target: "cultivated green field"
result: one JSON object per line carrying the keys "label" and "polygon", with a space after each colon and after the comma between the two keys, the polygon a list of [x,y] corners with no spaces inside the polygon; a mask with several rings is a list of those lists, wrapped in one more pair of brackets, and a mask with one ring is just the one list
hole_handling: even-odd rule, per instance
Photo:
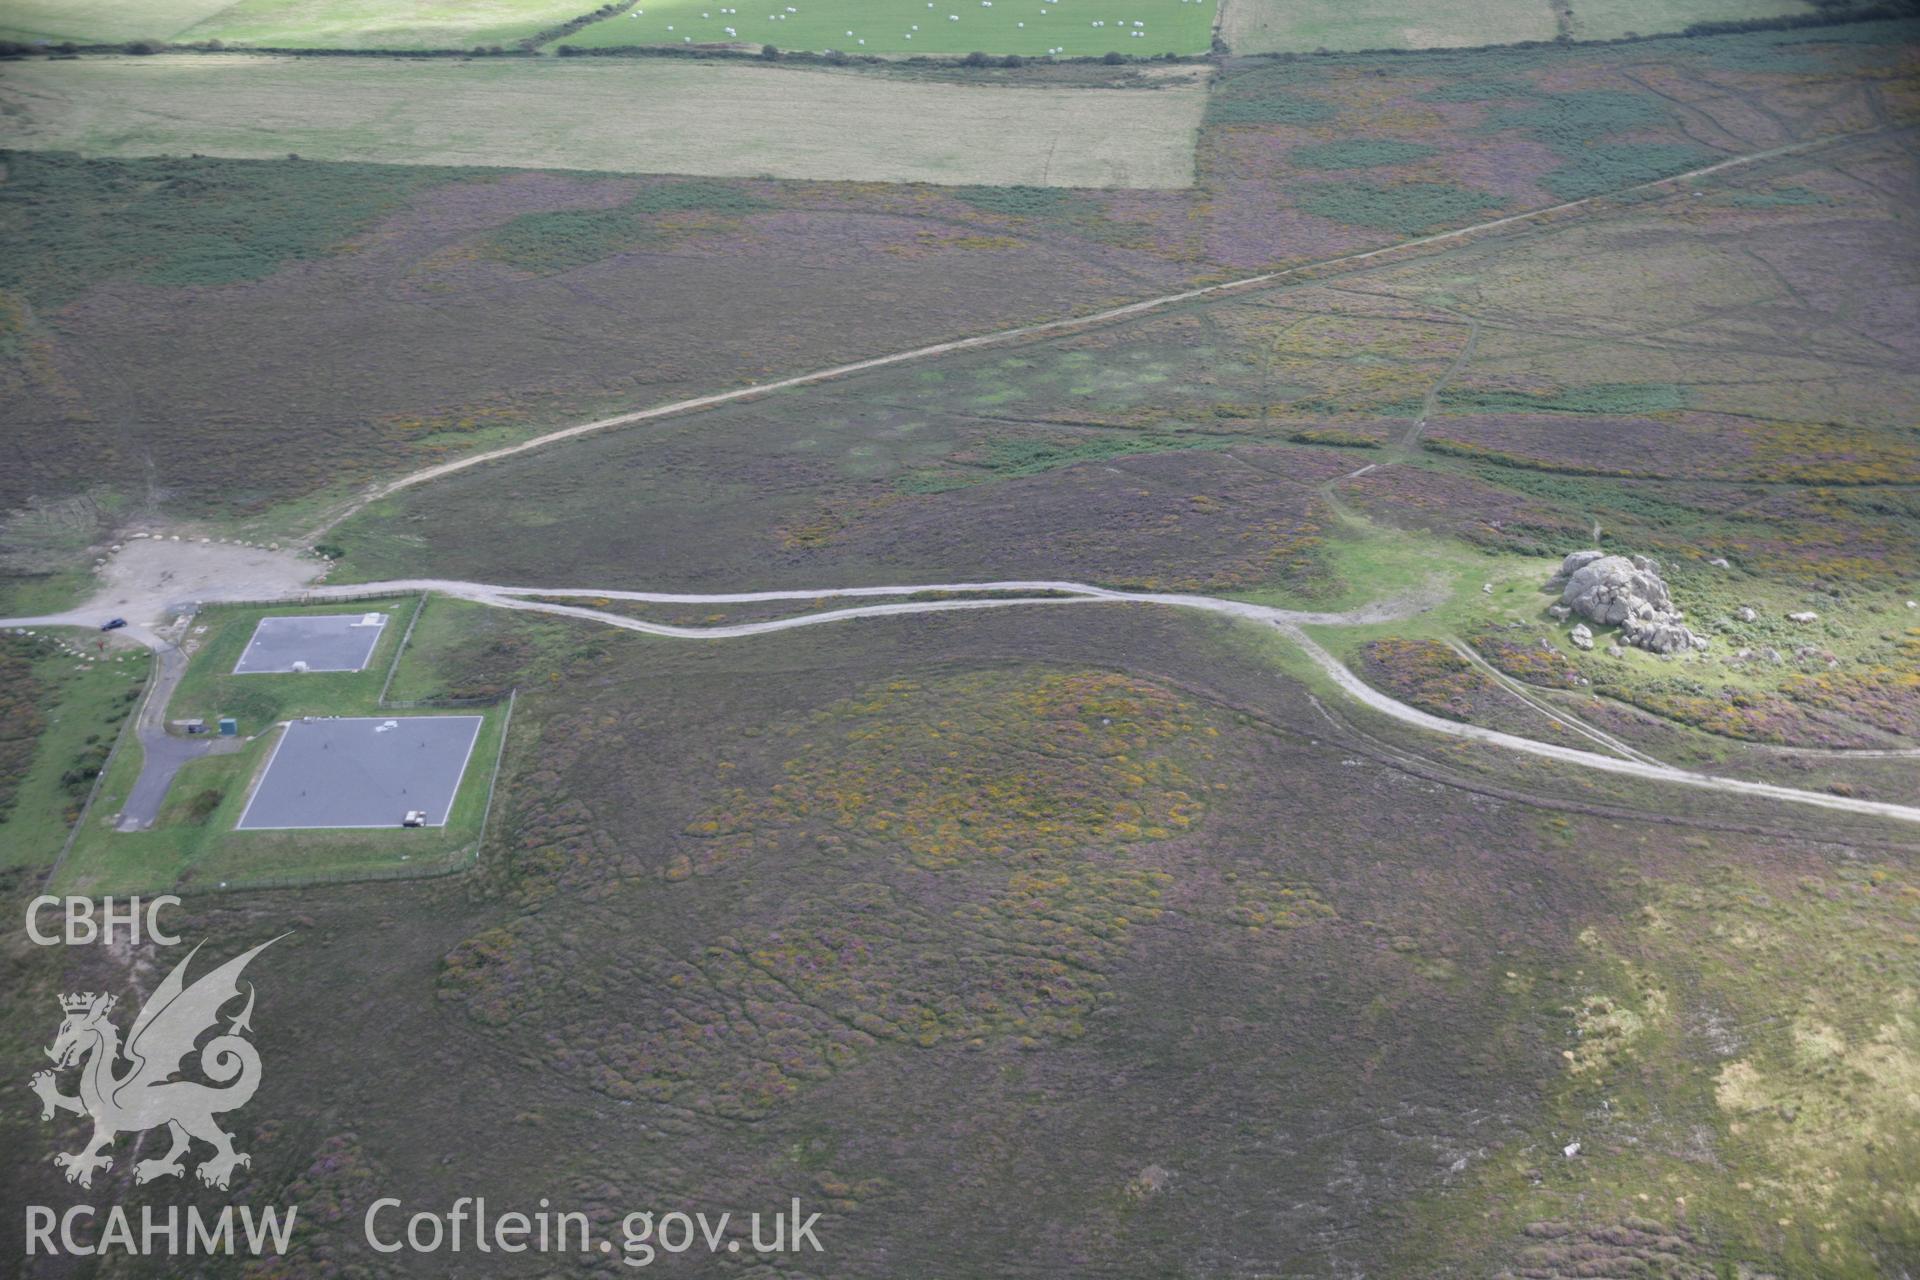
{"label": "cultivated green field", "polygon": [[[713,45],[904,55],[983,53],[1085,57],[1115,51],[1135,55],[1205,53],[1217,26],[1234,53],[1461,47],[1554,39],[1596,40],[1679,31],[1694,23],[1813,13],[1808,0],[1574,0],[1562,18],[1548,0],[1494,0],[1472,5],[1404,5],[1375,0],[1044,0],[941,0],[830,0],[740,8],[699,0],[642,0],[635,8],[566,36],[562,43],[584,48]],[[0,39],[107,43],[145,39],[293,48],[436,49],[515,44],[589,11],[579,0],[490,0],[482,5],[443,0],[164,0],[138,5],[115,5],[96,0],[12,0],[0,12]]]}
{"label": "cultivated green field", "polygon": [[586,28],[563,43],[585,47],[719,44],[774,45],[782,49],[876,53],[951,54],[979,51],[996,54],[1095,56],[1115,51],[1135,55],[1205,53],[1210,46],[1216,7],[1213,0],[942,0],[938,5],[916,0],[803,0],[792,7],[783,2],[737,8],[701,0],[643,0],[635,9]]}
{"label": "cultivated green field", "polygon": [[1226,0],[1221,25],[1223,38],[1235,53],[1308,52],[1318,49],[1346,50],[1460,47],[1551,40],[1558,29],[1548,0],[1486,0],[1472,4],[1428,3],[1415,5],[1386,0]]}
{"label": "cultivated green field", "polygon": [[187,32],[186,38],[283,47],[346,48],[442,48],[513,43],[592,9],[576,0],[407,0],[239,0]]}
{"label": "cultivated green field", "polygon": [[674,174],[1034,186],[1181,188],[1193,180],[1193,141],[1204,105],[1204,84],[1197,78],[1171,79],[1158,90],[1037,89],[935,83],[786,68],[687,62],[500,59],[419,64],[386,59],[284,59],[239,55],[164,56],[21,62],[0,81],[0,99],[16,146],[118,157],[194,154],[276,159],[293,151],[308,159],[577,169]]}
{"label": "cultivated green field", "polygon": [[592,8],[573,0],[491,0],[480,4],[451,0],[238,0],[154,0],[137,4],[111,4],[95,0],[10,0],[0,11],[0,38],[108,43],[144,39],[186,42],[212,39],[277,47],[348,48],[448,48],[523,40]]}
{"label": "cultivated green field", "polygon": [[151,0],[138,4],[118,4],[103,0],[10,0],[0,8],[0,38],[28,41],[114,42],[141,39],[169,40],[228,7],[227,0]]}
{"label": "cultivated green field", "polygon": [[1816,12],[1806,0],[1576,0],[1558,8],[1547,0],[1488,0],[1474,4],[1399,4],[1384,0],[1221,0],[1220,34],[1234,53],[1294,52],[1472,47],[1552,40],[1562,35],[1576,41],[1678,32],[1695,23],[1748,20]]}

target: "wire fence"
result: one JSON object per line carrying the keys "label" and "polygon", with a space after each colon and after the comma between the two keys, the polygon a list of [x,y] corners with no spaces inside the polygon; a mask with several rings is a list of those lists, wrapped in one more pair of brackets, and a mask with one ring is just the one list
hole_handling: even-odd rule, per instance
{"label": "wire fence", "polygon": [[[509,739],[517,689],[467,697],[443,697],[390,701],[387,697],[430,593],[421,592],[394,654],[376,705],[386,710],[450,710],[506,706],[476,838],[444,859],[416,863],[275,876],[257,876],[213,882],[179,882],[170,880],[135,890],[116,883],[115,892],[151,894],[170,892],[183,897],[388,881],[438,879],[465,872],[477,865],[483,849]],[[136,735],[138,722],[160,683],[158,654],[142,697],[125,721],[45,879],[50,885],[58,874],[87,822],[106,777],[129,736]],[[300,596],[255,600],[220,601],[222,607],[252,607],[315,603],[345,603],[394,599],[396,594],[390,591],[348,595]]]}
{"label": "wire fence", "polygon": [[349,594],[320,593],[307,591],[278,596],[248,599],[221,599],[215,603],[222,608],[245,608],[386,601],[404,597],[416,592],[388,590]]}
{"label": "wire fence", "polygon": [[390,663],[388,672],[378,698],[378,705],[384,707],[388,706],[387,696],[425,605],[428,596],[423,592],[417,597],[415,607]]}
{"label": "wire fence", "polygon": [[224,894],[346,885],[390,881],[411,881],[440,879],[469,870],[478,862],[480,848],[477,841],[458,849],[449,861],[385,867],[370,867],[282,876],[251,876],[244,879],[213,882],[159,882],[134,891],[116,883],[115,892],[148,896],[167,892],[182,898],[209,897]]}

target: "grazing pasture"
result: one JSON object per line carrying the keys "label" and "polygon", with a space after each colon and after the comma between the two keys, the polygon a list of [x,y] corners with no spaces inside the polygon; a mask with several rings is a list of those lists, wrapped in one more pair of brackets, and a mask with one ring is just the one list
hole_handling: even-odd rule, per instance
{"label": "grazing pasture", "polygon": [[97,0],[16,0],[0,12],[0,38],[101,43],[140,40],[188,42],[214,39],[272,47],[323,48],[456,48],[521,41],[587,11],[577,0],[353,0],[143,0],[136,4],[112,4]]}
{"label": "grazing pasture", "polygon": [[1417,5],[1379,0],[1226,0],[1220,24],[1222,37],[1234,53],[1309,52],[1319,49],[1345,50],[1448,48],[1550,40],[1557,34],[1554,13],[1547,0],[1486,0],[1482,3],[1456,4],[1433,0]]}
{"label": "grazing pasture", "polygon": [[1808,0],[1573,0],[1491,0],[1474,4],[1452,4],[1434,0],[1412,5],[1382,0],[1343,3],[1329,0],[1221,0],[1220,33],[1235,54],[1477,47],[1566,38],[1580,42],[1679,32],[1696,23],[1738,21],[1813,14],[1820,10]]}
{"label": "grazing pasture", "polygon": [[379,49],[456,48],[520,42],[592,9],[578,0],[349,0],[237,0],[183,33],[183,40],[219,39],[227,42],[274,47]]}
{"label": "grazing pasture", "polygon": [[1210,46],[1216,9],[1214,0],[941,0],[938,5],[915,0],[806,0],[746,5],[745,10],[704,0],[642,0],[635,8],[587,27],[562,43],[583,47],[772,44],[781,49],[861,53],[934,54],[986,53],[1080,57],[1116,52],[1136,55],[1205,53]]}
{"label": "grazing pasture", "polygon": [[777,68],[692,62],[497,60],[405,64],[388,59],[275,59],[252,56],[163,56],[18,63],[0,84],[15,146],[119,157],[200,154],[247,158],[283,157],[422,165],[466,165],[804,179],[1080,187],[1183,188],[1193,183],[1193,143],[1204,101],[1204,87],[1191,81],[1152,91],[986,87]]}
{"label": "grazing pasture", "polygon": [[22,41],[112,42],[144,39],[169,40],[229,7],[226,0],[144,0],[140,4],[112,3],[108,0],[11,0],[0,12],[0,38]]}

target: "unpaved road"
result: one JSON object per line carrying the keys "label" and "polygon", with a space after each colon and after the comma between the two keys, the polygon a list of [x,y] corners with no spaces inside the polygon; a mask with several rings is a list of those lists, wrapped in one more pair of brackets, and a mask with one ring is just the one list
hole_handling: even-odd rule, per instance
{"label": "unpaved road", "polygon": [[1864,800],[1758,782],[1711,776],[1671,766],[1609,756],[1546,743],[1437,717],[1392,699],[1365,684],[1332,655],[1295,627],[1283,627],[1308,655],[1349,697],[1404,723],[1427,730],[1604,772],[1734,794],[1920,823],[1920,807]]}
{"label": "unpaved road", "polygon": [[1476,650],[1456,640],[1448,640],[1448,647],[1481,674],[1533,711],[1563,726],[1569,731],[1605,747],[1617,755],[1651,764],[1660,764],[1658,760],[1619,738],[1584,721],[1568,712],[1556,708],[1535,694],[1524,685],[1488,663]]}
{"label": "unpaved road", "polygon": [[[1699,773],[1645,759],[1628,759],[1560,746],[1434,716],[1396,700],[1363,682],[1301,629],[1305,626],[1387,621],[1421,611],[1432,601],[1416,598],[1379,602],[1344,612],[1297,611],[1200,595],[1117,590],[1064,580],[1022,580],[706,594],[515,586],[425,578],[311,588],[286,594],[290,602],[315,602],[355,595],[433,592],[494,607],[575,617],[654,636],[707,641],[749,637],[864,618],[1045,605],[1146,604],[1200,611],[1276,628],[1303,651],[1347,697],[1397,721],[1436,734],[1472,741],[1585,769],[1728,794],[1920,823],[1920,808]],[[687,627],[641,620],[587,606],[550,602],[566,597],[668,604],[716,605],[833,599],[873,601],[786,618],[706,627]],[[0,619],[0,626],[41,626],[71,623],[69,614],[25,619]],[[991,594],[990,598],[930,600],[898,599],[929,592]],[[201,598],[215,602],[224,596],[211,590]]]}
{"label": "unpaved road", "polygon": [[594,420],[549,432],[515,444],[429,466],[373,487],[329,516],[323,524],[303,536],[310,542],[370,504],[399,491],[483,464],[606,430],[670,418],[789,389],[804,387],[890,366],[918,362],[985,347],[1060,336],[1202,300],[1258,288],[1285,280],[1301,280],[1535,221],[1548,219],[1631,194],[1674,186],[1724,171],[1886,133],[1886,128],[1874,128],[1805,141],[1737,156],[1672,176],[1387,245],[1164,295],[1088,314],[957,339]]}
{"label": "unpaved road", "polygon": [[[1388,621],[1420,611],[1431,602],[1419,600],[1382,602],[1343,612],[1297,611],[1200,595],[1122,591],[1055,579],[704,595],[511,587],[447,580],[417,579],[319,589],[306,594],[311,599],[358,592],[433,591],[492,606],[576,616],[647,634],[686,639],[723,639],[759,635],[862,618],[1047,604],[1150,604],[1202,611],[1276,627],[1303,650],[1349,697],[1398,721],[1429,731],[1595,770],[1654,781],[1920,823],[1920,808],[1702,774],[1639,757],[1625,759],[1551,744],[1434,716],[1398,701],[1368,685],[1300,629],[1305,625],[1338,625]],[[910,600],[853,606],[773,620],[708,627],[682,627],[636,619],[588,607],[556,604],[527,597],[593,597],[657,603],[716,604],[912,595],[926,592],[1006,592],[1002,599]],[[1062,594],[1034,598],[1040,590]]]}
{"label": "unpaved road", "polygon": [[[84,606],[57,614],[0,620],[0,627],[96,626],[111,616],[127,617],[126,635],[165,654],[167,619],[197,604],[241,600],[325,600],[365,594],[432,591],[496,607],[573,616],[660,637],[713,640],[751,636],[860,618],[1050,604],[1133,603],[1192,609],[1278,627],[1355,700],[1415,727],[1597,770],[1689,786],[1920,823],[1920,809],[1700,774],[1665,765],[1634,751],[1628,760],[1559,746],[1431,716],[1367,686],[1302,631],[1301,626],[1389,621],[1429,606],[1420,600],[1385,601],[1343,613],[1299,612],[1197,595],[1118,591],[1065,581],[1022,581],[711,594],[653,593],[585,588],[534,588],[434,579],[408,579],[334,587],[306,587],[316,567],[288,553],[225,544],[177,542],[170,538],[131,542],[103,568],[103,589]],[[1512,226],[1547,219],[1631,193],[1665,188],[1736,168],[1889,132],[1877,128],[1815,139],[1730,158],[1671,177],[1363,251],[1156,297],[1095,313],[954,340],[578,424],[508,446],[420,469],[368,490],[307,536],[311,540],[375,500],[480,465],[589,434],[675,416],[872,370],[992,346],[1061,335],[1285,280],[1302,280]],[[582,605],[551,603],[563,597],[619,599],[647,603],[712,605],[839,598],[882,600],[775,620],[707,627],[681,627],[635,619]],[[1001,598],[940,600],[898,599],[930,592],[996,594]],[[1452,376],[1471,354],[1478,326],[1447,376]]]}
{"label": "unpaved road", "polygon": [[134,730],[142,751],[141,769],[121,808],[117,829],[123,831],[143,830],[155,824],[175,776],[184,765],[203,756],[238,752],[246,744],[242,738],[210,735],[178,736],[166,733],[165,720],[167,705],[187,666],[187,656],[178,648],[170,645],[156,651],[155,682],[146,694]]}
{"label": "unpaved road", "polygon": [[[588,588],[544,588],[422,578],[286,591],[288,602],[320,601],[358,595],[433,592],[494,607],[575,617],[649,635],[694,640],[741,638],[867,618],[1042,605],[1147,604],[1201,611],[1278,628],[1352,699],[1398,721],[1426,730],[1593,770],[1721,792],[1920,823],[1920,808],[1702,774],[1642,759],[1625,759],[1559,746],[1430,715],[1368,686],[1300,629],[1306,625],[1335,625],[1387,621],[1421,611],[1432,602],[1416,598],[1379,602],[1344,612],[1297,611],[1200,595],[1117,590],[1064,580],[1023,580],[704,594],[646,592]],[[686,627],[637,619],[583,605],[552,603],[551,599],[568,597],[666,604],[716,605],[839,599],[879,601],[778,619],[703,627]],[[0,626],[97,625],[98,607],[91,606],[65,614],[0,620]],[[259,599],[257,579],[225,588],[194,575],[200,600]],[[992,593],[993,598],[932,600],[898,599],[928,593]],[[144,619],[128,632],[156,647],[164,644]],[[120,587],[122,599],[162,600],[168,591],[129,592]]]}

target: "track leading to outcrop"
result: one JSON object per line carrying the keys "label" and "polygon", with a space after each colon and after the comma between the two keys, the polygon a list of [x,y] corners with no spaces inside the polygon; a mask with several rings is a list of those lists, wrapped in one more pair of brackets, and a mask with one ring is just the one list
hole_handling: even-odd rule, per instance
{"label": "track leading to outcrop", "polygon": [[[1920,807],[1814,792],[1773,784],[1712,776],[1641,758],[1622,758],[1556,745],[1431,715],[1370,687],[1301,629],[1309,625],[1348,625],[1389,621],[1422,611],[1427,602],[1416,599],[1387,600],[1342,612],[1297,611],[1200,595],[1119,590],[1062,580],[1029,580],[713,594],[658,593],[582,588],[531,588],[438,579],[406,579],[313,590],[297,598],[312,601],[369,593],[435,592],[495,607],[576,617],[646,634],[677,639],[716,640],[748,637],[866,618],[1041,605],[1145,604],[1199,611],[1272,626],[1303,651],[1346,696],[1397,721],[1433,733],[1476,742],[1592,770],[1736,795],[1920,823]],[[973,599],[891,600],[756,622],[695,627],[650,622],[595,608],[553,602],[563,598],[614,599],[643,603],[712,605],[915,596],[928,593],[965,593]]]}
{"label": "track leading to outcrop", "polygon": [[[1041,605],[1143,604],[1197,611],[1275,628],[1294,644],[1349,698],[1395,720],[1431,733],[1468,740],[1585,769],[1752,798],[1779,801],[1920,824],[1920,808],[1697,773],[1643,758],[1626,759],[1560,746],[1430,715],[1366,684],[1301,628],[1312,625],[1352,625],[1400,620],[1429,608],[1434,601],[1417,595],[1384,600],[1343,612],[1298,611],[1201,595],[1119,590],[1066,580],[1037,579],[695,594],[595,588],[517,586],[432,578],[417,578],[310,588],[282,596],[285,604],[311,603],[370,596],[430,592],[498,608],[573,617],[639,633],[680,640],[714,641],[759,636],[862,619]],[[695,628],[652,622],[588,606],[562,603],[566,598],[707,606],[828,600],[873,601],[775,619]],[[43,617],[0,619],[0,626],[76,625],[89,611],[82,609]],[[138,622],[124,633],[156,648],[166,643]],[[201,603],[219,603],[219,593],[210,591]],[[931,594],[966,598],[912,599]]]}

